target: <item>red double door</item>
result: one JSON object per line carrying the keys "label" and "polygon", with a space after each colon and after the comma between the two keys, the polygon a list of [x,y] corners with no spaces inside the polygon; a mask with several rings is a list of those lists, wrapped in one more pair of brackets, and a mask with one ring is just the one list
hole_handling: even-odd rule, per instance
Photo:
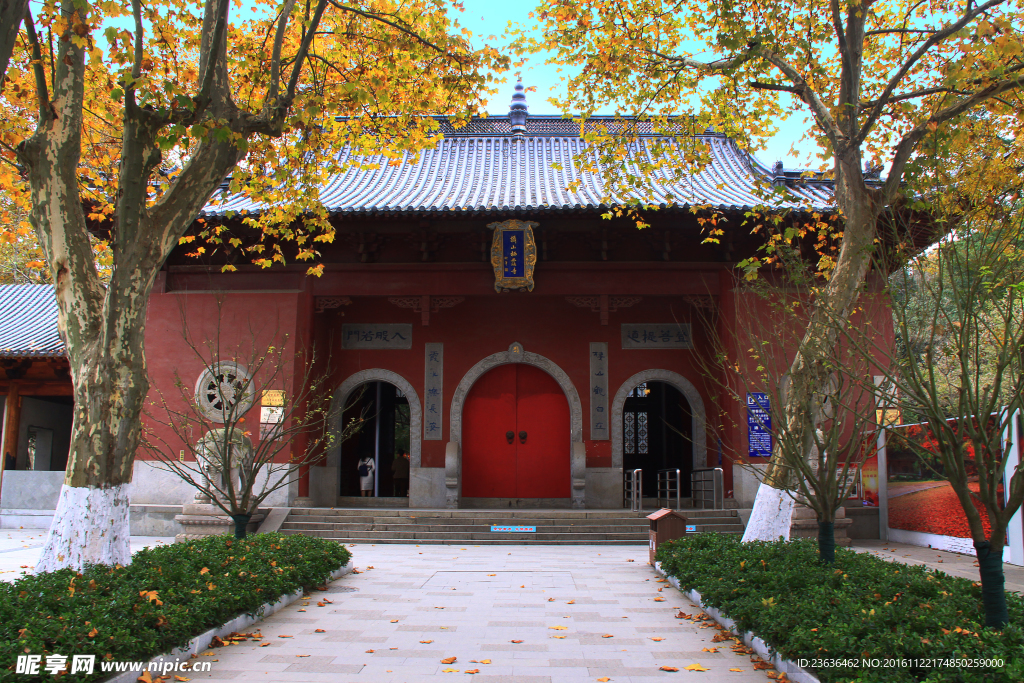
{"label": "red double door", "polygon": [[510,498],[569,498],[571,491],[570,452],[571,441],[569,408],[564,392],[554,379],[542,370],[526,364],[508,364],[494,368],[482,376],[471,388],[463,407],[462,462],[462,495],[466,497]]}

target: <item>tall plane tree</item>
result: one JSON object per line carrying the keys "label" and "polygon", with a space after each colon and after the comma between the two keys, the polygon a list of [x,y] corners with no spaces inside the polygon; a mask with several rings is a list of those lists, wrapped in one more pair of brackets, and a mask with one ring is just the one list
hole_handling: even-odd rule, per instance
{"label": "tall plane tree", "polygon": [[[887,208],[911,195],[923,171],[916,163],[926,143],[930,154],[971,143],[960,125],[969,114],[1020,139],[1023,17],[1019,0],[957,1],[863,0],[795,2],[787,0],[738,0],[726,3],[694,0],[542,0],[535,14],[543,24],[540,38],[523,38],[524,45],[556,51],[555,60],[573,68],[568,95],[559,103],[565,111],[587,115],[605,107],[665,122],[696,107],[692,127],[701,130],[708,123],[737,137],[743,145],[761,142],[776,131],[775,124],[787,115],[809,116],[815,122],[812,132],[835,184],[835,205],[843,220],[839,233],[833,233],[829,220],[791,225],[786,236],[796,239],[808,229],[842,237],[837,250],[821,255],[822,284],[814,293],[814,306],[788,373],[790,381],[783,413],[794,434],[804,427],[800,413],[829,378],[828,357],[840,334],[831,321],[848,319],[869,266],[879,218]],[[744,539],[788,538],[793,500],[782,491],[791,485],[775,453],[757,497]],[[629,167],[641,163],[625,149],[609,172],[635,184],[641,176]],[[722,228],[720,219],[705,217],[713,240]],[[625,126],[610,144],[619,144],[632,132]],[[749,273],[771,255],[745,262]],[[865,171],[865,166],[888,171],[883,179]]]}
{"label": "tall plane tree", "polygon": [[[469,115],[487,91],[488,72],[506,63],[492,48],[473,49],[442,0],[374,0],[350,5],[338,0],[257,0],[232,20],[229,0],[98,2],[86,0],[44,0],[18,12],[15,3],[3,3],[0,47],[7,47],[0,136],[4,163],[0,183],[26,205],[55,284],[60,328],[70,361],[75,405],[69,462],[53,523],[36,569],[42,571],[93,563],[129,563],[128,488],[141,431],[140,415],[148,387],[143,344],[148,301],[157,272],[229,173],[233,190],[246,193],[273,185],[278,208],[248,221],[262,236],[248,244],[252,259],[264,265],[287,258],[316,259],[315,243],[333,238],[332,227],[311,200],[323,176],[336,171],[334,151],[342,145],[413,152],[431,143],[433,120],[424,114]],[[108,248],[113,264],[108,280],[99,276],[95,259]],[[13,20],[22,22],[15,42],[5,42]],[[216,246],[218,229],[210,227],[199,235]]]}

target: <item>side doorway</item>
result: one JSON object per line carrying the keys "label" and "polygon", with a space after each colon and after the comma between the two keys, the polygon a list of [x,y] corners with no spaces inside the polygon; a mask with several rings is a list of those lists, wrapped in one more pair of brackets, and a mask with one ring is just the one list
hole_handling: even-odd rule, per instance
{"label": "side doorway", "polygon": [[[384,381],[372,381],[361,385],[352,392],[342,419],[344,424],[361,416],[365,421],[363,428],[355,435],[341,444],[339,467],[339,497],[348,499],[345,503],[351,503],[351,497],[362,497],[363,486],[369,484],[369,498],[406,498],[408,493],[409,460],[405,457],[405,464],[395,463],[402,453],[408,454],[410,449],[410,406],[407,398],[395,385]],[[374,464],[369,477],[360,477],[360,462],[367,458]]]}
{"label": "side doorway", "polygon": [[643,497],[652,498],[657,496],[658,470],[679,469],[682,482],[681,496],[691,496],[690,474],[693,468],[693,444],[691,407],[683,394],[669,383],[658,381],[648,381],[635,386],[626,397],[623,409],[623,466],[625,471],[631,471],[638,468],[642,469]]}

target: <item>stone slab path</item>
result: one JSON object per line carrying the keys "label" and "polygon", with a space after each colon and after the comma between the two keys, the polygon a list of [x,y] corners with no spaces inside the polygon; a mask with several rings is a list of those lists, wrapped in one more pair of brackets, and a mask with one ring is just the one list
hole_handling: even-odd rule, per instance
{"label": "stone slab path", "polygon": [[[13,581],[25,574],[34,573],[34,568],[47,536],[48,529],[5,529],[0,529],[0,581]],[[130,548],[133,553],[143,548],[174,543],[174,537],[131,536],[130,541]]]}
{"label": "stone slab path", "polygon": [[[195,680],[231,680],[254,682],[409,683],[464,680],[479,683],[581,683],[607,679],[614,683],[658,681],[769,681],[764,671],[755,671],[749,656],[732,653],[731,642],[712,643],[716,630],[674,615],[698,612],[691,602],[659,579],[648,563],[646,546],[424,546],[380,544],[351,546],[358,572],[333,583],[327,593],[314,592],[310,600],[295,603],[248,630],[261,630],[263,642],[248,641],[207,651],[199,657],[211,661],[212,672],[189,674]],[[684,669],[695,663],[708,670],[700,673]],[[678,672],[660,671],[662,665],[679,668]],[[440,660],[457,657],[450,665]]]}

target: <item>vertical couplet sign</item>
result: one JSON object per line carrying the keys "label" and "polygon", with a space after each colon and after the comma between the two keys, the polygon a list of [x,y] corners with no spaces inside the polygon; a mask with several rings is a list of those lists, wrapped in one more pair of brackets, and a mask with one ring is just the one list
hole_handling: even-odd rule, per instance
{"label": "vertical couplet sign", "polygon": [[591,412],[590,419],[592,440],[609,440],[608,389],[608,344],[604,342],[591,342],[590,347],[590,398]]}
{"label": "vertical couplet sign", "polygon": [[770,399],[766,393],[758,392],[749,392],[747,396],[748,432],[748,457],[770,457],[772,452],[771,420],[770,413]]}
{"label": "vertical couplet sign", "polygon": [[443,390],[443,343],[425,343],[424,415],[423,421],[424,429],[424,440],[440,440],[442,436]]}

